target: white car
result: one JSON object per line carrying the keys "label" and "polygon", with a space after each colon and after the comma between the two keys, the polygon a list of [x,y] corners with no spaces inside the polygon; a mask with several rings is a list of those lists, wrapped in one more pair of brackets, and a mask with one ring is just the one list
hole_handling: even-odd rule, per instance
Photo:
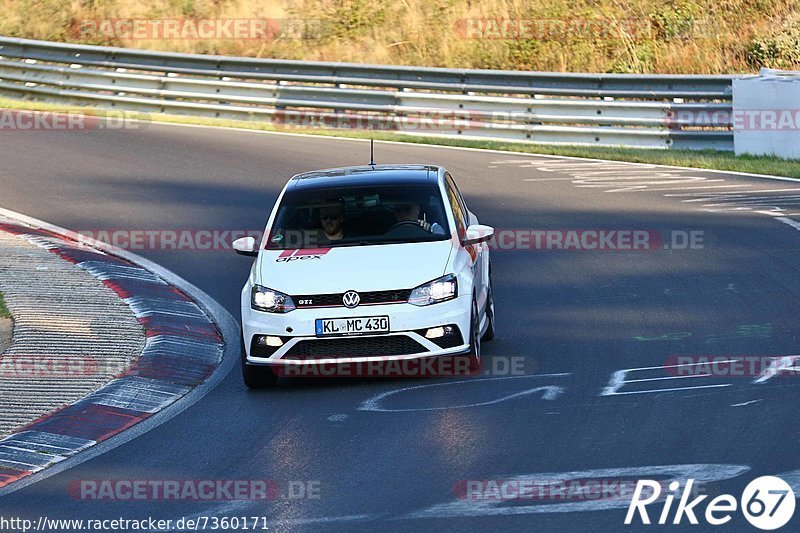
{"label": "white car", "polygon": [[466,205],[451,175],[442,167],[420,165],[371,165],[310,172],[290,178],[271,213],[261,244],[250,236],[233,241],[233,248],[239,254],[257,257],[241,294],[243,378],[249,388],[273,386],[288,366],[325,365],[341,366],[386,361],[422,360],[465,355],[471,369],[480,365],[480,342],[494,337],[494,309],[488,241],[495,230],[480,224]]}

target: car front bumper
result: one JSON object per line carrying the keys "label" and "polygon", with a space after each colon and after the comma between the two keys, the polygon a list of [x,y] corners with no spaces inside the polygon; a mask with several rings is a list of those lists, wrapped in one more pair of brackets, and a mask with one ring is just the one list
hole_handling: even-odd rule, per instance
{"label": "car front bumper", "polygon": [[[466,294],[449,301],[422,307],[406,303],[396,304],[363,305],[353,309],[342,307],[329,307],[310,309],[297,309],[283,314],[260,312],[250,308],[249,291],[242,292],[242,315],[243,337],[247,363],[254,365],[314,365],[420,359],[464,353],[469,350],[469,338],[471,299]],[[381,334],[317,337],[315,333],[315,320],[320,319],[365,317],[368,316],[388,316],[390,332]],[[460,339],[429,339],[424,336],[425,330],[447,325],[455,326]],[[283,345],[265,350],[254,350],[254,336],[274,336],[283,339]],[[326,351],[336,352],[332,355],[326,355]],[[352,353],[347,353],[352,346]]]}

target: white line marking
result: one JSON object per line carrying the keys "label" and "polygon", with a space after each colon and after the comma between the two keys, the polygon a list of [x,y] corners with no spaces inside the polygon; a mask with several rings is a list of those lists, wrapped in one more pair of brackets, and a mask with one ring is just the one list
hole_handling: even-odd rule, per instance
{"label": "white line marking", "polygon": [[[679,190],[694,190],[709,189],[728,188],[751,187],[751,185],[745,184],[733,184],[729,185],[713,185],[709,186],[687,187],[667,187],[661,188],[645,189],[646,192],[657,192]],[[709,182],[724,181],[726,180],[706,180]],[[667,194],[666,196],[678,196],[680,195]]]}
{"label": "white line marking", "polygon": [[718,199],[718,201],[730,202],[747,201],[753,201],[757,200],[762,201],[793,200],[800,198],[800,188],[792,194],[762,195],[756,195],[758,191],[752,191],[736,197],[722,198]]}
{"label": "white line marking", "polygon": [[752,211],[753,209],[752,207],[748,207],[744,206],[745,207],[725,208],[718,208],[714,209],[712,208],[708,208],[702,209],[705,211],[717,213],[722,213],[737,212]]}
{"label": "white line marking", "polygon": [[[190,520],[196,523],[206,517],[253,516],[265,516],[264,502],[258,501],[231,501],[205,510],[187,517],[182,517],[185,522]],[[329,523],[360,521],[369,519],[370,515],[360,514],[343,516],[291,519],[284,519],[271,520],[268,514],[266,522],[268,527],[277,526],[292,526]],[[186,530],[173,529],[164,533],[179,533]],[[178,522],[177,518],[172,520],[173,523]],[[252,508],[251,512],[246,510]]]}
{"label": "white line marking", "polygon": [[344,522],[363,521],[370,519],[370,515],[364,514],[358,515],[350,515],[330,517],[324,517],[301,519],[280,519],[272,523],[267,519],[267,525],[286,526],[296,526],[316,524],[324,524]]}
{"label": "white line marking", "polygon": [[576,178],[572,177],[568,177],[564,178],[526,178],[521,181],[528,182],[541,182],[564,181],[572,181]]}
{"label": "white line marking", "polygon": [[800,498],[800,470],[793,470],[795,471],[786,472],[774,475],[777,477],[779,477],[788,483],[792,488],[795,494],[795,498]]}
{"label": "white line marking", "polygon": [[794,220],[786,217],[776,217],[776,220],[778,220],[798,230],[800,230],[800,222]]}
{"label": "white line marking", "polygon": [[616,391],[620,389],[624,385],[627,372],[626,370],[620,370],[614,372],[611,377],[607,386],[603,390],[600,395],[603,396],[607,396],[616,394]]}
{"label": "white line marking", "polygon": [[[731,386],[731,384],[723,384],[701,385],[685,387],[678,387],[633,391],[619,392],[619,390],[629,383],[660,381],[666,381],[691,377],[716,377],[708,374],[665,376],[653,378],[643,378],[630,380],[626,379],[627,375],[633,372],[639,372],[649,370],[664,370],[672,368],[695,367],[709,363],[697,361],[697,362],[626,369],[615,371],[609,380],[609,382],[601,391],[600,396],[605,396],[639,394],[656,393],[708,388],[715,388]],[[721,361],[715,361],[714,364],[729,363],[737,362],[737,360],[725,360]]]}
{"label": "white line marking", "polygon": [[700,193],[670,194],[664,195],[671,197],[692,196],[697,197],[691,200],[683,200],[686,202],[698,202],[718,199],[722,200],[734,195],[745,197],[752,194],[778,192],[798,192],[797,187],[792,189],[759,190],[755,190],[744,192],[736,191],[726,192],[726,191],[707,193]]}
{"label": "white line marking", "polygon": [[[629,507],[630,498],[612,497],[601,499],[587,499],[562,503],[524,499],[511,500],[493,497],[481,498],[480,490],[478,494],[471,494],[398,517],[399,520],[476,516],[490,516],[544,513],[586,512]],[[512,485],[530,484],[540,480],[551,483],[590,479],[634,479],[651,478],[655,476],[668,478],[661,482],[667,485],[673,481],[683,481],[690,477],[700,484],[722,481],[740,476],[750,470],[750,466],[729,464],[685,464],[597,469],[582,471],[551,473],[535,473],[511,476],[480,476],[490,480],[503,480]]]}
{"label": "white line marking", "polygon": [[616,392],[612,395],[622,395],[645,394],[654,394],[664,392],[669,392],[685,390],[689,390],[711,388],[729,387],[732,384],[718,384],[714,385],[708,385],[685,387],[676,387],[672,388],[658,389],[636,391]]}
{"label": "white line marking", "polygon": [[788,356],[782,356],[773,358],[769,366],[762,372],[761,376],[753,381],[752,383],[761,384],[786,371],[794,371],[795,363],[800,359],[800,355],[790,355]]}
{"label": "white line marking", "polygon": [[691,375],[677,376],[662,377],[652,378],[647,378],[630,380],[626,380],[625,383],[635,383],[644,382],[659,381],[669,379],[684,379],[688,378],[709,377],[714,377],[713,374],[689,374]]}
{"label": "white line marking", "polygon": [[383,400],[391,396],[408,391],[434,387],[439,387],[511,379],[554,377],[563,377],[571,374],[565,373],[545,374],[493,378],[471,379],[406,387],[378,394],[364,401],[357,410],[361,411],[382,412],[407,412],[430,411],[468,408],[492,405],[505,401],[541,392],[543,400],[553,400],[564,392],[564,388],[552,385],[542,386],[528,389],[486,402],[438,407],[429,407],[402,409],[385,409],[380,405]]}
{"label": "white line marking", "polygon": [[[638,190],[649,190],[650,185],[661,185],[670,183],[670,181],[653,181],[649,182],[642,182],[631,184],[627,186],[605,191],[607,193],[630,192],[635,192]],[[674,180],[673,183],[696,183],[695,180],[688,179],[684,180]],[[703,182],[718,181],[725,181],[723,180],[703,180]]]}
{"label": "white line marking", "polygon": [[[664,172],[659,169],[652,169],[652,172],[643,172],[643,169],[635,168],[629,168],[625,170],[609,170],[608,167],[598,167],[604,170],[594,170],[578,172],[573,171],[573,174],[578,177],[589,178],[597,176],[601,178],[606,177],[610,179],[617,177],[624,179],[629,179],[626,175],[630,174],[634,177],[640,176],[643,177],[668,177],[681,178],[685,176],[669,172]],[[708,179],[702,177],[699,179]]]}
{"label": "white line marking", "polygon": [[760,198],[738,198],[723,202],[703,204],[704,207],[722,207],[749,206],[762,206],[766,207],[790,204],[789,205],[795,204],[794,205],[800,204],[800,197],[794,198],[781,198],[777,197],[773,199],[769,198],[758,199]]}
{"label": "white line marking", "polygon": [[[646,370],[656,370],[670,368],[675,368],[689,366],[695,366],[706,365],[710,363],[704,361],[702,362],[683,363],[679,364],[658,366],[646,367],[634,368],[622,370],[621,372],[639,371]],[[724,363],[739,362],[739,359],[732,360],[714,361],[714,364],[720,363]]]}
{"label": "white line marking", "polygon": [[748,405],[760,402],[763,400],[759,399],[756,399],[758,400],[753,400],[741,403],[733,404],[730,406],[735,407],[739,407]]}
{"label": "white line marking", "polygon": [[[692,182],[707,182],[712,181],[707,178],[692,176],[677,176],[667,173],[659,173],[643,174],[638,172],[631,175],[622,176],[616,173],[611,173],[611,175],[605,176],[596,175],[597,173],[584,173],[574,174],[576,183],[581,183],[596,184],[596,186],[600,186],[608,184],[614,185],[618,182],[625,182],[635,180],[647,180],[648,182],[654,180],[660,180],[654,182],[655,184],[666,183],[673,183],[685,181]],[[715,181],[725,181],[721,179]]]}

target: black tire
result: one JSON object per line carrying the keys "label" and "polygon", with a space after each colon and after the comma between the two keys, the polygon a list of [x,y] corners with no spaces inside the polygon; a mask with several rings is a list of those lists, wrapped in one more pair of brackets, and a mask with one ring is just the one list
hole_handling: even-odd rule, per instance
{"label": "black tire", "polygon": [[475,299],[473,299],[472,306],[470,334],[469,365],[470,372],[475,372],[481,370],[481,365],[480,326],[478,318],[478,307]]}
{"label": "black tire", "polygon": [[245,385],[251,389],[255,389],[268,388],[276,386],[278,382],[278,374],[274,372],[272,368],[267,366],[262,367],[253,365],[246,364],[246,354],[243,340],[242,339],[241,354],[242,374]]}
{"label": "black tire", "polygon": [[490,277],[486,308],[487,328],[480,341],[491,341],[495,336],[495,314],[493,292],[492,285]]}

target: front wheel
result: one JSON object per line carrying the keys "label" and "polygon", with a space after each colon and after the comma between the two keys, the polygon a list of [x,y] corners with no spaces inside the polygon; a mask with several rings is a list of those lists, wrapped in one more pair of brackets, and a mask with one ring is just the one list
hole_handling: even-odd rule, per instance
{"label": "front wheel", "polygon": [[481,348],[480,325],[478,317],[478,309],[476,301],[473,298],[471,317],[470,338],[469,361],[469,367],[470,371],[478,371],[481,367]]}
{"label": "front wheel", "polygon": [[495,336],[495,310],[491,278],[490,279],[487,298],[486,309],[487,328],[481,339],[483,341],[491,341]]}

